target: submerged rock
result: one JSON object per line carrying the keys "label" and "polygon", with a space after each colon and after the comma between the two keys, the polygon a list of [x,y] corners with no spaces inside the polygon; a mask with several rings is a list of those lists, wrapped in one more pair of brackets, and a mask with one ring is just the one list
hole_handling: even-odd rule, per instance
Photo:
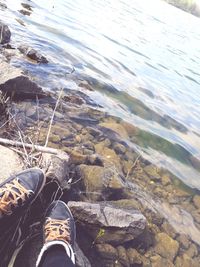
{"label": "submerged rock", "polygon": [[[48,61],[41,53],[36,50],[25,45],[22,45],[18,47],[19,51],[23,54],[27,56],[29,58],[37,62],[38,63],[48,63]],[[29,11],[24,11],[27,12]]]}
{"label": "submerged rock", "polygon": [[0,65],[0,90],[7,95],[24,99],[25,98],[35,98],[36,94],[39,97],[44,97],[45,95],[41,87],[40,87],[34,82],[18,68],[11,66],[7,63],[5,62],[1,62]]}
{"label": "submerged rock", "polygon": [[156,253],[163,257],[172,261],[173,261],[177,254],[179,249],[179,243],[175,240],[173,239],[165,233],[158,233],[155,238],[156,240],[156,244],[155,249]]}
{"label": "submerged rock", "polygon": [[20,12],[20,13],[24,15],[30,16],[31,14],[31,12],[23,9],[18,11]]}
{"label": "submerged rock", "polygon": [[110,259],[114,261],[117,259],[118,255],[117,251],[112,245],[108,244],[97,244],[95,247],[97,251],[97,252],[100,256],[101,258]]}
{"label": "submerged rock", "polygon": [[127,250],[127,255],[131,266],[136,266],[134,265],[138,266],[136,265],[141,265],[142,263],[141,255],[138,253],[136,249],[130,248]]}
{"label": "submerged rock", "polygon": [[199,209],[200,209],[200,196],[199,195],[195,195],[193,198],[193,202],[196,208]]}
{"label": "submerged rock", "polygon": [[112,122],[104,122],[99,124],[101,127],[110,129],[111,130],[115,132],[120,136],[125,139],[128,139],[128,134],[126,130],[121,124],[117,123],[114,121]]}
{"label": "submerged rock", "polygon": [[177,257],[177,258],[175,262],[175,267],[197,267],[199,266],[199,262],[198,259],[193,259],[187,255],[185,253],[184,255],[180,257],[181,256]]}
{"label": "submerged rock", "polygon": [[174,266],[173,262],[168,259],[164,258],[163,258],[160,256],[156,254],[157,255],[155,255],[150,258],[151,262],[151,267],[163,267],[161,266],[165,267],[163,266],[170,267],[174,267]]}
{"label": "submerged rock", "polygon": [[10,42],[11,33],[9,27],[1,22],[0,23],[0,34],[1,32],[0,37],[0,44],[4,44]]}
{"label": "submerged rock", "polygon": [[82,182],[82,186],[88,199],[95,201],[99,200],[106,199],[113,194],[113,193],[118,194],[122,193],[125,187],[125,183],[120,174],[113,168],[109,168],[98,166],[91,166],[83,164],[82,164],[76,168],[77,174],[79,178],[80,178]]}
{"label": "submerged rock", "polygon": [[143,232],[146,226],[146,219],[139,211],[133,210],[123,209],[117,208],[107,203],[96,203],[76,202],[70,201],[68,204],[76,220],[82,225],[86,225],[86,230],[91,237],[93,238],[95,243],[106,243],[121,244],[126,242],[132,240]]}

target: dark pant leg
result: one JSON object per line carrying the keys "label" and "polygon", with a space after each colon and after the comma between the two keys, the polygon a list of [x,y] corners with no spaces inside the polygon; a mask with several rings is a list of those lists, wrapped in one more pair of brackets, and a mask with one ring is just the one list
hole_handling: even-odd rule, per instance
{"label": "dark pant leg", "polygon": [[66,252],[62,246],[56,245],[58,246],[53,246],[48,249],[43,256],[42,261],[39,267],[73,267],[75,266],[71,260],[66,253]]}

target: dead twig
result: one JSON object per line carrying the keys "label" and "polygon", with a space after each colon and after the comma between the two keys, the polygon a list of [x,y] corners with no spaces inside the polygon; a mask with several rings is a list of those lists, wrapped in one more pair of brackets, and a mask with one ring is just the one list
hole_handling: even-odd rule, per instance
{"label": "dead twig", "polygon": [[5,145],[14,146],[18,146],[23,148],[23,146],[26,148],[33,149],[33,151],[36,151],[45,153],[56,154],[54,155],[58,154],[59,150],[58,149],[46,147],[38,145],[31,144],[19,142],[20,141],[13,141],[8,139],[0,138],[0,143]]}
{"label": "dead twig", "polygon": [[13,115],[5,122],[0,126],[0,130],[2,128],[13,119],[16,115],[15,113],[14,115]]}
{"label": "dead twig", "polygon": [[62,97],[63,88],[61,88],[58,98],[56,102],[55,108],[54,108],[50,122],[48,131],[45,144],[44,147],[48,147],[47,146],[49,139],[50,134],[53,122],[56,110],[60,101],[61,95]]}
{"label": "dead twig", "polygon": [[142,155],[138,155],[138,156],[131,167],[130,168],[127,173],[126,178],[127,180],[131,172],[136,165],[138,161],[141,156]]}

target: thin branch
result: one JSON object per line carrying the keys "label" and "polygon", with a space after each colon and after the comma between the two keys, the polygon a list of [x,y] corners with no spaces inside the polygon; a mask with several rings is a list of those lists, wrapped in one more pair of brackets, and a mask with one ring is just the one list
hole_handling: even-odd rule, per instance
{"label": "thin branch", "polygon": [[24,145],[24,141],[22,137],[22,135],[20,131],[18,131],[19,136],[21,141],[25,156],[25,160],[28,166],[30,165],[29,158],[26,148]]}
{"label": "thin branch", "polygon": [[16,146],[23,147],[23,146],[30,149],[34,149],[32,150],[35,151],[46,153],[55,154],[55,155],[58,154],[59,150],[58,149],[46,147],[38,145],[31,144],[19,142],[20,141],[13,141],[8,139],[0,138],[0,143],[5,145]]}
{"label": "thin branch", "polygon": [[13,115],[5,122],[0,126],[0,128],[2,128],[13,119],[16,115],[15,113],[14,115]]}
{"label": "thin branch", "polygon": [[142,155],[138,155],[138,156],[131,167],[128,171],[126,177],[126,179],[129,177],[130,173],[136,165],[138,161],[141,156]]}
{"label": "thin branch", "polygon": [[47,135],[46,140],[44,147],[47,147],[48,142],[52,126],[53,121],[54,119],[55,113],[59,103],[63,90],[63,88],[61,88],[58,98],[56,102],[55,109],[54,107],[53,113],[51,118],[49,127]]}
{"label": "thin branch", "polygon": [[4,25],[2,25],[1,29],[0,42],[1,43],[3,39],[3,33]]}

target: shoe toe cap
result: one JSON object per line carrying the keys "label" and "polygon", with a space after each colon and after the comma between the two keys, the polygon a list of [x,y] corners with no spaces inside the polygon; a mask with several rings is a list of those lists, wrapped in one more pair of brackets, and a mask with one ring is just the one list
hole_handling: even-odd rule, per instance
{"label": "shoe toe cap", "polygon": [[42,170],[37,168],[33,168],[35,169],[29,169],[22,173],[17,176],[17,177],[19,181],[26,189],[31,190],[35,193],[37,193],[41,188],[44,184],[45,180],[45,178],[44,174]]}
{"label": "shoe toe cap", "polygon": [[67,205],[62,201],[59,200],[57,201],[52,202],[47,211],[46,216],[46,217],[50,217],[54,219],[62,220],[69,219],[67,218],[73,219],[73,217]]}

